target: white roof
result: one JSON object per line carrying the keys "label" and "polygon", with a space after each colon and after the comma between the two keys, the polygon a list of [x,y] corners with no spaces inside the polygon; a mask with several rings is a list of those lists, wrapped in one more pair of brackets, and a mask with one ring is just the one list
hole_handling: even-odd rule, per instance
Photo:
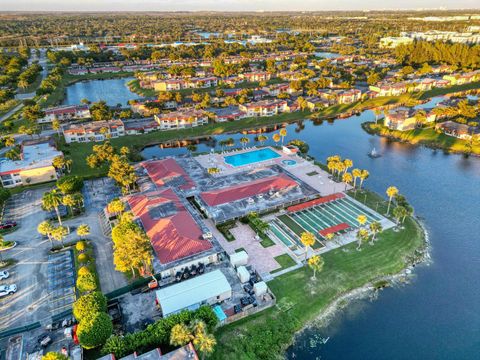
{"label": "white roof", "polygon": [[164,316],[181,311],[224,293],[231,292],[231,287],[225,275],[219,270],[213,271],[156,291],[156,296],[157,300],[161,306]]}
{"label": "white roof", "polygon": [[242,250],[243,251],[236,252],[234,253],[229,255],[231,263],[232,263],[236,264],[240,262],[240,263],[244,261],[245,262],[249,261],[248,260],[248,255],[246,251]]}
{"label": "white roof", "polygon": [[63,153],[57,150],[47,142],[31,145],[24,145],[22,148],[22,159],[13,161],[11,160],[5,160],[0,163],[0,173],[4,172],[17,171],[45,167],[52,165],[53,158],[57,156],[63,155]]}

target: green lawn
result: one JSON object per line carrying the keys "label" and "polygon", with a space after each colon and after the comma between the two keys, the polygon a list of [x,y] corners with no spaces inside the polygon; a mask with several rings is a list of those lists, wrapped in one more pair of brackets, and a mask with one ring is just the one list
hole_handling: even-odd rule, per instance
{"label": "green lawn", "polygon": [[272,273],[278,272],[282,270],[296,265],[296,262],[291,258],[289,254],[283,254],[273,258],[280,264],[281,268],[274,270]]}
{"label": "green lawn", "polygon": [[153,89],[149,89],[141,87],[140,88],[139,80],[137,79],[133,79],[135,80],[132,80],[128,83],[129,89],[133,92],[138,94],[144,97],[155,97],[157,96],[159,92],[158,92]]}
{"label": "green lawn", "polygon": [[356,244],[347,245],[348,253],[339,248],[322,255],[325,262],[322,272],[318,273],[316,281],[311,280],[312,273],[310,269],[303,268],[290,272],[272,280],[268,285],[277,298],[277,306],[260,313],[219,329],[216,334],[218,344],[212,359],[277,359],[290,342],[295,333],[321,313],[335,298],[367,283],[377,281],[380,277],[397,273],[403,269],[408,261],[416,256],[416,250],[422,247],[424,243],[423,233],[418,225],[412,218],[407,218],[403,231],[397,232],[388,230],[378,236],[378,241],[373,245],[365,244],[361,251],[356,251]]}
{"label": "green lawn", "polygon": [[264,248],[265,248],[275,245],[275,243],[267,236],[265,236],[260,243]]}

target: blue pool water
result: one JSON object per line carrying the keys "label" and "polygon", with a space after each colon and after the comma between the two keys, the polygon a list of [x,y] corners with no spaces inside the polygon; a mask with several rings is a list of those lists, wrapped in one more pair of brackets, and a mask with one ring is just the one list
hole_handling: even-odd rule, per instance
{"label": "blue pool water", "polygon": [[284,165],[291,166],[295,165],[297,162],[295,160],[287,159],[285,160],[282,161],[282,162]]}
{"label": "blue pool water", "polygon": [[265,161],[280,157],[281,156],[270,148],[262,148],[264,149],[255,150],[248,152],[233,155],[225,156],[224,159],[226,163],[235,167],[243,166],[248,165],[254,163]]}

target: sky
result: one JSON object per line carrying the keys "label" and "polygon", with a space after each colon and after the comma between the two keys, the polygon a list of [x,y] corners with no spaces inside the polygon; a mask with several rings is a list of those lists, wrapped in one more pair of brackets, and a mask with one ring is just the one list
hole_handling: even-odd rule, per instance
{"label": "sky", "polygon": [[348,10],[423,9],[443,8],[450,9],[480,9],[480,0],[353,0],[304,0],[300,1],[284,0],[0,0],[0,11],[199,11],[203,10],[226,11],[296,11]]}

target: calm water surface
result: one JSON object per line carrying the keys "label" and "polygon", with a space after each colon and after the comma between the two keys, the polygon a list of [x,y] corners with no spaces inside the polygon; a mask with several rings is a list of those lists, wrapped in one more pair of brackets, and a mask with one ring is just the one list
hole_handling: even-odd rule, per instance
{"label": "calm water surface", "polygon": [[[302,126],[295,124],[289,125],[287,140],[299,138],[310,144],[310,154],[321,160],[335,153],[352,159],[356,167],[368,169],[371,175],[366,183],[369,188],[383,194],[387,186],[396,185],[415,208],[417,215],[421,216],[430,232],[433,263],[429,266],[421,266],[416,269],[413,284],[403,287],[384,290],[377,301],[357,301],[338,314],[327,328],[310,328],[298,336],[295,343],[287,352],[287,359],[477,359],[480,349],[480,159],[458,155],[447,155],[442,152],[398,143],[390,143],[384,139],[366,134],[360,127],[361,122],[375,118],[369,110],[360,116],[330,123],[326,122],[316,124],[306,120]],[[144,157],[172,155],[186,152],[184,148],[168,149],[151,147],[144,150]],[[198,151],[209,151],[211,147],[220,148],[214,142],[231,136],[218,136],[211,139],[208,144],[199,144]],[[371,160],[366,154],[374,147],[384,156]],[[320,337],[331,337],[325,345],[319,345],[316,340]],[[439,99],[434,99],[428,106],[434,105]],[[232,135],[237,140],[244,135]]]}
{"label": "calm water surface", "polygon": [[99,80],[91,80],[74,83],[66,88],[66,95],[63,104],[68,105],[76,105],[80,104],[82,99],[86,98],[92,102],[96,102],[102,100],[106,101],[107,105],[112,106],[119,104],[123,106],[127,106],[129,100],[138,98],[138,95],[130,91],[126,84],[135,78],[131,77],[126,78]]}

